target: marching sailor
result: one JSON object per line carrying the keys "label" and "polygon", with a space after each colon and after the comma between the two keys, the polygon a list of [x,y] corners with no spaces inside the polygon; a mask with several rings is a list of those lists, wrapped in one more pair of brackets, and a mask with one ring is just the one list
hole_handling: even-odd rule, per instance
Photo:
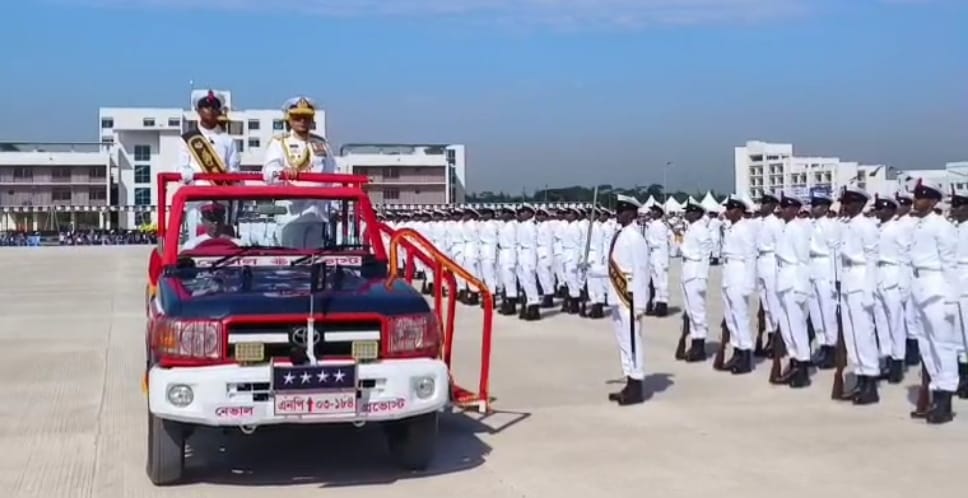
{"label": "marching sailor", "polygon": [[911,234],[896,217],[897,207],[896,200],[876,196],[873,208],[875,218],[880,221],[878,249],[876,301],[874,317],[881,357],[885,363],[887,380],[892,384],[898,384],[903,380],[906,339],[907,332],[904,324],[903,295],[909,293],[910,283],[907,260],[911,242],[909,238]]}
{"label": "marching sailor", "polygon": [[556,297],[567,298],[567,279],[565,269],[564,232],[567,225],[566,214],[567,210],[563,208],[557,209],[555,218],[551,220],[553,240],[553,251],[554,271],[556,283],[555,293]]}
{"label": "marching sailor", "polygon": [[910,414],[915,418],[925,418],[928,423],[937,424],[949,422],[953,419],[951,400],[958,387],[958,354],[962,347],[961,338],[955,326],[958,317],[959,279],[956,247],[958,238],[957,230],[948,220],[934,211],[943,197],[943,192],[939,187],[919,180],[914,190],[913,215],[919,218],[913,233],[910,254],[914,277],[911,287],[913,301],[919,312],[923,332],[919,340],[923,365],[930,379],[931,405],[925,412],[915,411]]}
{"label": "marching sailor", "polygon": [[581,227],[578,220],[579,216],[578,209],[569,206],[566,210],[566,218],[563,223],[561,238],[564,266],[564,274],[568,291],[563,303],[562,312],[577,314],[579,310],[579,303],[581,295],[581,289],[579,281],[579,265],[583,256],[584,246],[581,237]]}
{"label": "marching sailor", "polygon": [[756,290],[756,262],[757,254],[754,221],[744,216],[753,209],[747,202],[737,196],[730,196],[725,203],[725,217],[728,222],[724,232],[721,257],[723,261],[722,292],[725,320],[730,336],[730,344],[732,348],[732,357],[722,368],[735,374],[745,374],[752,371],[754,341],[749,316],[749,298]]}
{"label": "marching sailor", "polygon": [[[905,362],[906,366],[916,366],[920,364],[921,360],[919,348],[919,337],[923,336],[920,318],[911,298],[910,284],[901,297],[904,310],[904,324],[906,329]],[[897,220],[906,232],[905,238],[910,241],[915,227],[920,219],[914,216],[911,212],[914,199],[910,192],[905,189],[895,193],[895,199],[897,203]],[[909,257],[905,257],[905,273],[909,282],[913,280],[913,269]]]}
{"label": "marching sailor", "polygon": [[777,266],[775,254],[776,245],[783,228],[784,224],[775,213],[780,200],[770,193],[764,193],[760,200],[760,217],[756,228],[757,262],[757,283],[760,300],[760,306],[764,313],[765,331],[769,336],[765,348],[761,348],[758,339],[755,354],[772,358],[774,333],[778,330],[781,308],[776,291],[776,276]]}
{"label": "marching sailor", "polygon": [[686,315],[688,319],[691,344],[684,361],[691,362],[699,362],[706,360],[705,343],[708,332],[708,326],[706,310],[706,297],[710,258],[713,250],[712,239],[707,222],[704,218],[705,209],[700,205],[690,200],[685,208],[685,218],[688,223],[681,246],[682,261],[681,288]]}
{"label": "marching sailor", "polygon": [[647,310],[647,314],[659,317],[665,317],[668,313],[668,301],[669,297],[668,284],[668,272],[670,252],[670,243],[672,239],[672,232],[664,219],[664,210],[658,205],[652,205],[651,210],[652,215],[645,228],[645,237],[649,246],[650,258],[651,284],[654,290],[654,307],[650,305]]}
{"label": "marching sailor", "polygon": [[869,198],[866,192],[858,189],[845,187],[840,200],[842,213],[848,220],[845,226],[839,252],[840,262],[842,322],[845,346],[857,380],[853,389],[844,395],[844,400],[852,400],[854,404],[863,405],[878,403],[877,380],[880,374],[879,357],[873,319],[874,291],[876,287],[876,267],[879,256],[878,246],[879,236],[875,222],[862,212]]}
{"label": "marching sailor", "polygon": [[550,214],[546,208],[539,208],[536,213],[537,225],[537,275],[543,295],[541,305],[544,308],[554,307],[553,301],[556,290],[554,271],[554,232],[555,220],[549,220]]}
{"label": "marching sailor", "polygon": [[539,305],[540,301],[538,294],[536,274],[537,258],[537,227],[534,220],[535,208],[527,203],[518,208],[518,221],[516,225],[517,261],[516,274],[523,293],[522,300],[522,307],[519,317],[525,320],[532,321],[540,319]]}
{"label": "marching sailor", "polygon": [[496,211],[488,205],[479,210],[482,219],[478,222],[478,234],[480,243],[479,258],[481,280],[490,292],[493,306],[498,284],[498,280],[496,275],[499,240],[500,223],[494,219]]}
{"label": "marching sailor", "polygon": [[955,323],[956,333],[960,333],[961,344],[958,367],[959,380],[957,395],[963,399],[968,399],[968,325],[968,282],[968,194],[952,192],[950,215],[957,227],[958,235],[957,248],[958,282],[959,286],[958,307],[959,316]]}
{"label": "marching sailor", "polygon": [[504,205],[501,209],[502,222],[498,234],[498,240],[499,250],[498,254],[499,278],[504,294],[499,313],[506,315],[515,315],[518,298],[518,287],[516,278],[517,256],[517,222],[514,209]]}
{"label": "marching sailor", "polygon": [[[263,180],[268,184],[278,183],[285,172],[294,176],[300,173],[332,173],[336,170],[334,158],[325,138],[313,133],[316,104],[306,97],[295,97],[286,101],[283,107],[291,131],[287,134],[276,135],[268,145],[262,170]],[[277,228],[276,237],[279,245],[297,248],[317,248],[323,245],[329,218],[329,202],[309,200],[281,200],[276,203],[288,209],[288,214],[276,216]]]}
{"label": "marching sailor", "polygon": [[[220,96],[210,90],[206,95],[196,101],[195,106],[199,119],[197,127],[182,134],[177,167],[181,175],[183,184],[192,184],[196,174],[205,173],[213,174],[224,173],[235,173],[240,171],[240,155],[232,139],[219,125],[219,118],[222,114],[223,102]],[[186,210],[185,224],[188,237],[199,235],[201,219],[199,211],[200,203],[192,203]]]}
{"label": "marching sailor", "polygon": [[645,314],[649,296],[648,282],[649,276],[649,247],[635,222],[640,203],[637,199],[618,194],[616,205],[618,221],[622,228],[612,237],[608,254],[608,274],[611,285],[609,289],[610,299],[615,305],[612,309],[612,322],[620,352],[623,371],[626,377],[626,386],[619,392],[610,394],[608,398],[622,406],[637,404],[644,402],[644,358],[641,328],[641,321]]}
{"label": "marching sailor", "polygon": [[807,304],[810,293],[810,280],[809,276],[810,262],[810,233],[808,222],[798,217],[802,204],[798,199],[783,195],[780,204],[780,217],[784,224],[775,245],[776,271],[776,290],[781,309],[777,316],[779,320],[779,329],[790,356],[789,374],[779,380],[793,388],[802,388],[810,385],[809,370],[811,355],[811,347],[807,326]]}
{"label": "marching sailor", "polygon": [[838,329],[836,313],[836,283],[835,258],[840,242],[841,222],[828,216],[833,199],[815,192],[810,198],[811,214],[813,218],[810,241],[810,268],[811,290],[809,305],[809,317],[814,329],[817,342],[819,347],[813,361],[819,369],[831,369],[835,367],[835,354],[838,337]]}
{"label": "marching sailor", "polygon": [[[472,276],[480,280],[480,264],[478,224],[479,213],[472,207],[465,209],[463,219],[461,224],[463,241],[462,260],[459,264]],[[468,282],[465,281],[464,304],[473,305],[479,304],[479,296],[477,292],[471,289]]]}
{"label": "marching sailor", "polygon": [[611,234],[608,224],[608,210],[596,206],[595,211],[598,215],[597,219],[591,225],[591,238],[588,259],[587,285],[589,301],[592,306],[587,316],[594,319],[605,318],[604,310],[605,298],[607,290],[607,281],[605,275],[607,275],[606,260],[607,246],[611,241]]}

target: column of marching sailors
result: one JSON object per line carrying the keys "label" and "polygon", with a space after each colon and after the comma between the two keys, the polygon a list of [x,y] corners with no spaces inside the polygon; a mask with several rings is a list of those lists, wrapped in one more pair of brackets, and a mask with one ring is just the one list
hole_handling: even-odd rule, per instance
{"label": "column of marching sailors", "polygon": [[[749,201],[731,195],[724,203],[721,215],[692,202],[685,205],[684,228],[676,231],[660,207],[644,208],[633,199],[624,199],[645,216],[632,225],[642,241],[639,251],[647,253],[648,290],[633,296],[632,269],[624,269],[630,303],[624,303],[611,270],[620,249],[614,245],[622,228],[613,212],[601,207],[552,209],[525,204],[515,207],[453,208],[390,213],[387,222],[394,228],[407,227],[416,230],[487,286],[501,313],[530,321],[541,320],[540,308],[553,308],[560,298],[562,312],[593,319],[606,318],[606,306],[620,310],[642,301],[642,315],[668,315],[668,267],[671,250],[677,248],[681,256],[682,335],[675,358],[692,363],[706,361],[710,321],[705,313],[710,265],[721,265],[723,317],[719,327],[723,338],[714,363],[716,370],[742,375],[753,371],[756,357],[774,360],[769,382],[794,388],[811,386],[813,370],[845,370],[853,374],[853,384],[838,391],[837,398],[860,406],[879,402],[878,383],[900,384],[908,368],[921,364],[930,401],[910,414],[934,424],[952,420],[952,396],[968,398],[968,338],[964,325],[968,319],[968,197],[951,192],[949,220],[938,213],[945,194],[937,187],[919,181],[913,192],[899,192],[890,198],[872,197],[860,189],[845,188],[837,200],[817,194],[805,202],[793,197],[763,195],[756,210]],[[629,374],[635,370],[637,319],[629,317],[634,334],[617,334],[629,385],[609,398],[622,404],[640,403],[641,379]],[[475,288],[460,280],[459,300],[469,305],[483,304]],[[417,264],[426,277],[424,291],[429,293],[434,284],[430,271]],[[751,301],[759,306],[754,326]]]}

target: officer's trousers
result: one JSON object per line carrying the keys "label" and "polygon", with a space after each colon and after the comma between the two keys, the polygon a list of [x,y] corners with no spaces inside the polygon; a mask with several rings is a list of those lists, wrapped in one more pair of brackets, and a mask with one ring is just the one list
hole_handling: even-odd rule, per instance
{"label": "officer's trousers", "polygon": [[538,281],[540,282],[541,289],[544,295],[553,296],[555,293],[555,283],[553,269],[554,262],[552,255],[539,255],[536,269]]}
{"label": "officer's trousers", "polygon": [[955,329],[956,324],[959,314],[954,304],[944,302],[943,298],[939,296],[934,296],[917,303],[923,329],[923,337],[919,339],[919,347],[924,365],[930,376],[931,380],[930,389],[952,392],[956,391],[959,379],[958,372],[958,355],[961,348],[961,338]]}
{"label": "officer's trousers", "polygon": [[808,303],[808,296],[791,288],[780,292],[778,296],[783,311],[778,317],[780,322],[779,327],[790,357],[799,361],[809,361],[811,357],[811,346],[807,327]]}
{"label": "officer's trousers", "polygon": [[813,279],[811,283],[812,290],[809,302],[809,316],[813,325],[817,341],[820,346],[836,346],[838,330],[836,314],[836,287],[832,281],[825,279]]}
{"label": "officer's trousers", "polygon": [[739,287],[724,287],[722,293],[724,309],[724,316],[730,335],[730,345],[735,349],[750,351],[754,346],[754,340],[750,323],[748,294],[743,293]]}
{"label": "officer's trousers", "polygon": [[756,263],[757,287],[761,305],[763,306],[767,332],[771,333],[776,330],[779,324],[779,317],[782,312],[781,305],[776,290],[776,273],[777,269],[774,255],[770,253],[758,258]]}
{"label": "officer's trousers", "polygon": [[890,288],[879,288],[875,295],[875,301],[874,316],[880,357],[889,357],[896,360],[901,360],[905,357],[907,333],[904,324],[905,319],[902,298],[901,287],[895,286]]}
{"label": "officer's trousers", "polygon": [[681,282],[681,289],[685,310],[690,321],[690,339],[706,339],[708,334],[708,323],[706,313],[706,303],[707,279],[701,278],[696,278]]}
{"label": "officer's trousers", "polygon": [[[463,262],[462,266],[470,275],[479,280],[482,280],[481,275],[481,270],[479,256],[476,254],[465,251],[463,257]],[[473,291],[477,289],[471,289],[467,281],[464,281],[464,286]]]}
{"label": "officer's trousers", "polygon": [[579,282],[578,261],[574,255],[569,254],[564,263],[565,281],[567,285],[569,296],[572,298],[579,298],[581,294],[581,287]]}
{"label": "officer's trousers", "polygon": [[498,264],[499,276],[499,280],[504,290],[505,296],[509,298],[516,298],[518,295],[516,273],[516,265],[515,260],[502,258],[499,256]]}
{"label": "officer's trousers", "polygon": [[668,303],[669,299],[668,272],[668,262],[666,257],[666,261],[658,261],[654,264],[650,264],[650,274],[655,292],[654,297],[654,301],[660,303]]}
{"label": "officer's trousers", "polygon": [[563,252],[558,252],[553,254],[552,258],[553,260],[553,270],[557,287],[565,287],[567,284],[567,280],[565,270],[565,260]]}
{"label": "officer's trousers", "polygon": [[533,262],[521,262],[520,259],[516,270],[518,282],[520,283],[522,290],[525,294],[526,301],[528,305],[536,305],[540,303],[537,287],[536,270]]}
{"label": "officer's trousers", "polygon": [[850,363],[854,366],[855,375],[874,376],[880,375],[879,355],[873,320],[873,297],[862,290],[853,292],[843,292],[841,306],[845,345]]}
{"label": "officer's trousers", "polygon": [[603,263],[593,263],[589,270],[587,278],[587,286],[590,304],[605,304],[609,284],[607,278],[603,275],[607,275],[607,269]]}
{"label": "officer's trousers", "polygon": [[620,359],[624,375],[633,379],[644,380],[644,355],[641,328],[641,320],[634,320],[631,311],[625,305],[620,304],[612,308],[612,324],[620,354]]}
{"label": "officer's trousers", "polygon": [[493,296],[497,291],[498,286],[497,265],[495,260],[487,257],[480,260],[480,271],[481,279]]}

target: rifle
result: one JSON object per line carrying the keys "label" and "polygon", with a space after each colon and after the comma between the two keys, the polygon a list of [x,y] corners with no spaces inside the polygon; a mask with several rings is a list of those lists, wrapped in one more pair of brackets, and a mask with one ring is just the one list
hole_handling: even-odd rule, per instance
{"label": "rifle", "polygon": [[581,292],[580,311],[580,316],[586,316],[586,304],[588,300],[587,287],[587,274],[590,268],[589,258],[593,227],[595,216],[595,207],[597,206],[598,186],[595,186],[593,193],[592,205],[588,215],[588,227],[585,240],[584,254],[579,268],[582,273],[579,280],[586,283],[583,284],[583,288]]}
{"label": "rifle", "polygon": [[731,338],[729,330],[727,326],[725,318],[721,321],[721,342],[714,359],[713,365],[714,369],[720,371],[724,370],[724,365],[726,348]]}
{"label": "rifle", "polygon": [[680,336],[675,354],[675,358],[678,360],[684,360],[686,357],[686,344],[687,338],[690,332],[690,323],[688,313],[683,312],[682,331]]}
{"label": "rifle", "polygon": [[754,350],[757,354],[761,354],[764,352],[763,347],[763,337],[766,327],[765,310],[762,298],[759,302],[759,308],[757,314],[757,324],[758,332]]}
{"label": "rifle", "polygon": [[781,383],[782,371],[782,360],[787,354],[785,342],[778,329],[773,335],[773,354],[771,371],[770,373],[769,382],[775,384]]}
{"label": "rifle", "polygon": [[930,391],[930,376],[922,360],[921,379],[921,383],[919,387],[915,410],[911,415],[912,418],[922,418],[927,415],[927,414],[930,409],[931,400]]}
{"label": "rifle", "polygon": [[837,294],[837,298],[835,308],[835,316],[837,323],[837,332],[838,336],[835,353],[835,369],[831,395],[831,399],[836,400],[843,400],[845,386],[844,377],[844,373],[847,363],[847,355],[843,327],[841,284],[838,280],[835,272],[835,286]]}

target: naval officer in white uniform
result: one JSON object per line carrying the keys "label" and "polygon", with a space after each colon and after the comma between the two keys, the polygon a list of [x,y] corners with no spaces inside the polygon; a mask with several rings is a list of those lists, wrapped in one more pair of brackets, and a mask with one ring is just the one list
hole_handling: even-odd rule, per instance
{"label": "naval officer in white uniform", "polygon": [[[336,169],[335,161],[326,139],[313,133],[316,104],[306,97],[294,97],[286,102],[283,107],[290,129],[289,133],[275,136],[268,146],[262,170],[264,182],[271,184],[278,183],[285,173],[295,176],[301,173],[334,173]],[[308,200],[281,200],[276,203],[287,209],[287,214],[275,216],[277,225],[275,236],[277,245],[298,248],[317,248],[323,245],[331,206],[331,202]]]}

